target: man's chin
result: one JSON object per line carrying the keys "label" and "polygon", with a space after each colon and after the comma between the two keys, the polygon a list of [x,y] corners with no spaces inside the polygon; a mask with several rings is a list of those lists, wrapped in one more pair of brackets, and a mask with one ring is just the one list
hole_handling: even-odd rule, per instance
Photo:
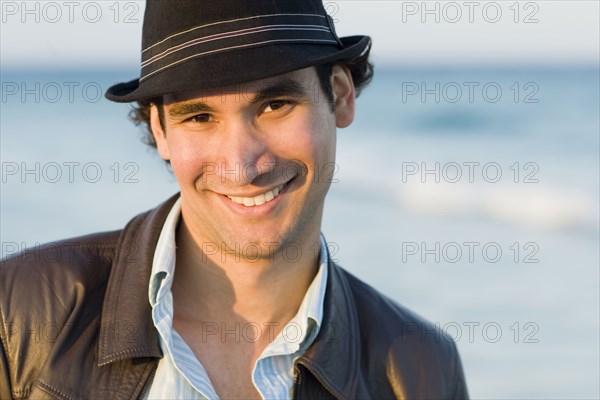
{"label": "man's chin", "polygon": [[235,240],[229,240],[220,244],[220,250],[228,259],[231,257],[241,261],[260,262],[273,262],[282,258],[285,260],[290,259],[299,259],[302,253],[302,250],[299,244],[291,240],[287,236],[279,233],[274,235],[252,233],[251,235],[238,235]]}

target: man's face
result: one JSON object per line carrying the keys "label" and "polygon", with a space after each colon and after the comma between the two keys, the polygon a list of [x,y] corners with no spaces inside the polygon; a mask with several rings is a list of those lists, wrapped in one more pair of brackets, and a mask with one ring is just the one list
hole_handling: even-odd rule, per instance
{"label": "man's face", "polygon": [[183,221],[202,250],[225,249],[243,258],[268,258],[292,245],[308,246],[318,241],[324,202],[335,168],[336,127],[347,127],[354,118],[354,90],[349,71],[335,65],[332,76],[335,111],[320,87],[315,69],[309,68],[275,77],[213,91],[164,96],[164,131],[160,126],[156,106],[151,109],[151,124],[161,158],[169,160],[181,190]]}

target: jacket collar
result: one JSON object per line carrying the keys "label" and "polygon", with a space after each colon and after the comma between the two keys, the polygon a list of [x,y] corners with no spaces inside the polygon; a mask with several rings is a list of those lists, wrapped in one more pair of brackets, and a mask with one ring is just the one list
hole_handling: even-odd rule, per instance
{"label": "jacket collar", "polygon": [[150,305],[148,301],[148,286],[156,244],[166,217],[179,195],[177,194],[154,209],[139,215],[129,222],[122,232],[118,242],[111,272],[108,283],[103,307],[100,332],[98,365],[100,366],[127,358],[144,357],[162,357],[158,336],[152,321]]}
{"label": "jacket collar", "polygon": [[[351,399],[356,398],[359,391],[357,373],[360,363],[360,332],[356,309],[351,290],[344,271],[330,259],[329,266],[329,277],[327,285],[324,307],[324,318],[323,325],[315,341],[308,351],[297,360],[296,364],[302,365],[311,372],[328,392],[340,399]],[[344,362],[340,362],[340,356],[344,356]]]}
{"label": "jacket collar", "polygon": [[[150,278],[155,248],[163,225],[169,212],[180,194],[177,194],[156,208],[134,218],[124,229],[119,239],[104,301],[101,321],[98,366],[125,359],[140,357],[162,358],[158,335],[152,321],[150,305],[148,301],[148,283]],[[338,398],[347,399],[355,398],[358,391],[357,373],[359,365],[360,331],[353,297],[345,272],[329,258],[328,276],[323,315],[323,321],[319,333],[312,346],[295,362],[307,368],[327,390]],[[339,363],[339,355],[344,355],[346,362]]]}

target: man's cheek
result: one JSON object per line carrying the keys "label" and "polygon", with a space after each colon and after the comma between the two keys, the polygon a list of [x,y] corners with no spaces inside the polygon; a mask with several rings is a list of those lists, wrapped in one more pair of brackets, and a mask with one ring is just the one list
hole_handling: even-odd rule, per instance
{"label": "man's cheek", "polygon": [[171,166],[177,180],[181,184],[186,181],[193,180],[197,179],[203,173],[202,168],[202,162],[198,162],[192,155],[186,155],[179,153],[177,155],[171,157]]}

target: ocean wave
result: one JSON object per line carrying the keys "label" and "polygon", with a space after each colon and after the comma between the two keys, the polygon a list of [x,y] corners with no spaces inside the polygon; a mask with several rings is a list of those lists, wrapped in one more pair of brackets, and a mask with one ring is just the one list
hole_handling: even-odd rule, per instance
{"label": "ocean wave", "polygon": [[399,187],[396,196],[402,206],[414,212],[441,215],[477,215],[527,228],[560,230],[580,227],[597,229],[599,222],[598,202],[592,194],[575,188],[527,186],[513,187],[506,184],[483,185],[469,184],[456,184],[443,182],[413,183],[408,182]]}

